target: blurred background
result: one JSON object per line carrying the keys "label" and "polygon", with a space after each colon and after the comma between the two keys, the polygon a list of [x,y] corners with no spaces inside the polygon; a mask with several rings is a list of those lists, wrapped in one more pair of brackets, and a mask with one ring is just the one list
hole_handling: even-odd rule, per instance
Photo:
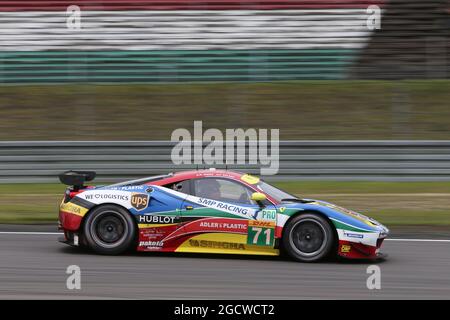
{"label": "blurred background", "polygon": [[[170,134],[179,127],[193,131],[193,120],[203,120],[203,128],[279,128],[281,143],[280,175],[268,179],[291,192],[307,197],[320,198],[369,214],[389,226],[429,226],[428,230],[448,229],[450,225],[450,81],[449,55],[450,3],[446,0],[258,0],[142,0],[0,1],[0,223],[53,223],[64,186],[58,184],[56,174],[67,169],[92,169],[98,171],[98,182],[110,182],[180,169],[170,163]],[[249,166],[240,169],[256,173],[257,168]],[[379,6],[381,17],[373,16],[374,8]]]}

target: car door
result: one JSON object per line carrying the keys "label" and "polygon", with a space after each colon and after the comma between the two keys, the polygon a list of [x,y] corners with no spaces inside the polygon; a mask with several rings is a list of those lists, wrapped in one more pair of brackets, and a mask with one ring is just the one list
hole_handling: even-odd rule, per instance
{"label": "car door", "polygon": [[263,208],[250,198],[254,190],[241,183],[232,179],[217,177],[205,177],[191,180],[190,195],[186,198],[181,211],[181,218],[183,222],[183,231],[189,239],[184,245],[187,249],[181,251],[221,252],[240,253],[251,253],[273,249],[275,232],[276,216],[276,207],[266,200]]}
{"label": "car door", "polygon": [[[143,251],[174,251],[178,245],[176,236],[181,224],[181,217],[180,210],[187,194],[183,193],[183,181],[169,186],[148,186],[149,193],[145,201],[146,208],[142,210],[135,216],[139,232],[139,241],[138,250]],[[137,211],[139,203],[142,199],[136,198],[133,205],[133,197],[142,196],[139,194],[132,196],[132,204]]]}

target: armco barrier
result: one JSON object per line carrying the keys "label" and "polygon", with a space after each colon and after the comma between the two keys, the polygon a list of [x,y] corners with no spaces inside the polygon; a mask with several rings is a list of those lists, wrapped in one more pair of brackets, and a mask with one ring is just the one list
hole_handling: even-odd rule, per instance
{"label": "armco barrier", "polygon": [[[405,181],[409,180],[450,181],[450,141],[280,141],[279,175],[265,177],[269,180],[368,180]],[[171,160],[171,151],[175,143],[164,141],[113,141],[107,142],[93,141],[85,142],[73,141],[37,142],[0,142],[0,183],[31,182],[58,182],[57,174],[65,170],[95,170],[98,174],[97,181],[116,181],[188,169],[195,169],[197,165],[174,165]],[[232,165],[227,168],[259,174],[260,165]],[[218,168],[224,168],[224,165],[214,165]]]}

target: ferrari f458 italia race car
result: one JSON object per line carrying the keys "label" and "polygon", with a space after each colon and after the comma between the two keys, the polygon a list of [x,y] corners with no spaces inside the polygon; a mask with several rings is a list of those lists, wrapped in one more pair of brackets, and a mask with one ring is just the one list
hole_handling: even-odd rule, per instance
{"label": "ferrari f458 italia race car", "polygon": [[333,254],[348,258],[360,258],[373,259],[381,256],[379,249],[388,232],[387,228],[376,221],[356,212],[322,201],[310,199],[302,199],[281,190],[252,175],[232,171],[210,169],[173,173],[105,186],[85,186],[84,183],[95,179],[95,172],[68,171],[59,176],[62,183],[69,185],[60,206],[59,219],[59,228],[65,232],[60,241],[76,246],[86,246],[101,254],[117,255],[129,249],[141,251],[219,253],[259,255],[278,255],[284,251],[295,260],[313,263]]}

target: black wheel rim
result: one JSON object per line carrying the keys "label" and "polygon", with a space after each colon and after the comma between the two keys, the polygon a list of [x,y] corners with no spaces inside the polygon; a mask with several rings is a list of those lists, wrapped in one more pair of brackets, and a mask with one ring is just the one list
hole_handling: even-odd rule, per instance
{"label": "black wheel rim", "polygon": [[126,222],[123,216],[117,213],[112,211],[111,212],[103,212],[95,217],[92,222],[90,230],[93,238],[95,242],[96,242],[104,247],[114,247],[120,244],[124,239],[128,229]]}
{"label": "black wheel rim", "polygon": [[292,229],[291,232],[291,242],[293,245],[294,249],[302,255],[308,256],[312,256],[320,253],[325,246],[327,239],[327,235],[325,230],[323,226],[318,222],[312,219],[300,220]]}

